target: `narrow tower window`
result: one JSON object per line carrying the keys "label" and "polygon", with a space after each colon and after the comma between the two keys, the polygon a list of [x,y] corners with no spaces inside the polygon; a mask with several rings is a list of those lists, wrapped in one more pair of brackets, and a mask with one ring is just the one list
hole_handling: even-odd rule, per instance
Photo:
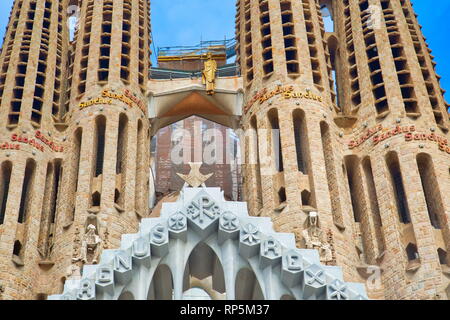
{"label": "narrow tower window", "polygon": [[105,146],[105,138],[106,122],[106,118],[102,116],[96,119],[96,150],[95,173],[95,178],[103,173],[104,156]]}
{"label": "narrow tower window", "polygon": [[273,74],[274,68],[272,52],[271,24],[270,12],[269,11],[268,1],[261,1],[259,6],[260,14],[260,22],[261,40],[263,59],[263,69],[265,77],[268,77]]}
{"label": "narrow tower window", "polygon": [[297,163],[298,170],[304,174],[307,174],[307,170],[306,161],[307,157],[306,153],[307,143],[307,139],[305,139],[306,132],[305,123],[305,118],[303,110],[295,110],[293,113],[293,118],[294,126],[293,124],[294,131],[295,143],[296,147]]}
{"label": "narrow tower window", "polygon": [[332,12],[329,7],[330,4],[328,3],[321,5],[321,12],[324,22],[325,31],[328,32],[334,32],[334,28],[335,28],[334,24],[334,20],[332,14]]}
{"label": "narrow tower window", "polygon": [[269,111],[268,116],[269,121],[271,130],[272,150],[272,155],[274,159],[275,163],[275,167],[278,172],[284,172],[283,163],[282,148],[279,122],[277,110],[273,109]]}
{"label": "narrow tower window", "polygon": [[1,167],[1,175],[0,196],[1,196],[0,201],[1,208],[0,209],[0,225],[4,223],[5,216],[6,212],[6,207],[8,198],[10,181],[12,169],[12,163],[8,161],[9,162],[4,162]]}
{"label": "narrow tower window", "polygon": [[29,209],[31,197],[34,174],[36,165],[34,160],[29,159],[26,164],[25,173],[22,189],[18,220],[19,223],[23,223],[26,221],[26,217]]}
{"label": "narrow tower window", "polygon": [[407,224],[411,222],[409,210],[401,172],[398,157],[396,153],[390,153],[387,157],[386,161],[390,173],[392,186],[393,187],[394,195],[396,201],[397,209],[399,216],[400,222]]}
{"label": "narrow tower window", "polygon": [[430,219],[431,225],[436,229],[441,229],[440,216],[445,214],[440,193],[439,187],[434,169],[430,155],[424,154],[419,154],[417,157],[417,163],[426,202],[428,214]]}
{"label": "narrow tower window", "polygon": [[384,250],[385,245],[384,242],[384,237],[382,229],[382,222],[380,212],[378,199],[376,191],[375,183],[372,169],[371,160],[367,157],[362,161],[362,165],[364,172],[366,184],[370,202],[370,206],[372,214],[373,223],[375,228],[376,236],[376,240],[378,243],[378,254],[381,254]]}
{"label": "narrow tower window", "polygon": [[117,152],[116,173],[117,175],[121,174],[120,184],[121,182],[120,190],[121,191],[117,190],[116,197],[116,201],[114,201],[120,205],[123,205],[123,200],[125,193],[125,189],[127,177],[126,178],[127,156],[127,147],[128,125],[128,119],[125,114],[121,114],[119,118],[119,126],[117,146]]}
{"label": "narrow tower window", "polygon": [[[257,193],[257,197],[258,209],[260,209],[263,207],[262,190],[260,165],[259,146],[259,141],[257,125],[257,121],[255,116],[253,116],[250,122],[251,127],[253,135],[253,142],[252,142],[254,147],[252,152],[254,152],[256,156],[252,159],[256,158],[255,171]],[[249,163],[252,164],[254,163]]]}
{"label": "narrow tower window", "polygon": [[117,149],[117,153],[116,174],[118,174],[123,173],[125,166],[126,157],[127,153],[127,139],[128,123],[128,119],[126,115],[125,114],[121,114],[119,118],[119,127],[118,134]]}

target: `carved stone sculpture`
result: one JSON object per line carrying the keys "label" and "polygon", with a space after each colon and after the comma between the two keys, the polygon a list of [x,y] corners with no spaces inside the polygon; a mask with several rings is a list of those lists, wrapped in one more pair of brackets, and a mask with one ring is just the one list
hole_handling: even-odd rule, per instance
{"label": "carved stone sculpture", "polygon": [[217,63],[213,58],[211,53],[209,52],[207,55],[207,60],[204,64],[204,69],[202,72],[202,81],[205,86],[206,84],[206,91],[208,95],[213,95],[215,90],[215,81],[217,69]]}
{"label": "carved stone sculpture", "polygon": [[80,267],[76,264],[73,264],[69,266],[66,271],[66,279],[69,280],[77,280],[81,279],[82,275],[81,276],[81,271]]}
{"label": "carved stone sculpture", "polygon": [[324,236],[323,232],[320,227],[318,213],[316,212],[310,212],[307,220],[306,227],[302,233],[305,244],[307,249],[315,249],[319,251],[320,257],[320,261],[325,263],[333,261],[332,251],[330,245],[324,240]]}
{"label": "carved stone sculpture", "polygon": [[101,245],[102,240],[97,233],[97,229],[93,224],[88,224],[86,232],[81,243],[80,255],[78,257],[73,259],[74,263],[81,260],[84,263],[88,263],[88,257],[90,256],[91,258],[89,262],[94,264],[98,263],[99,258],[101,249]]}
{"label": "carved stone sculpture", "polygon": [[74,237],[74,241],[73,256],[73,261],[78,261],[77,259],[80,255],[81,244],[80,231],[78,227],[76,229],[75,227]]}

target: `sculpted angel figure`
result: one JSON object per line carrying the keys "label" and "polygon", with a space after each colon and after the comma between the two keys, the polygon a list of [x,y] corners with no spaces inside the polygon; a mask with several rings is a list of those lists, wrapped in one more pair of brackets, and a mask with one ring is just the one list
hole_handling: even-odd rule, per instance
{"label": "sculpted angel figure", "polygon": [[214,94],[215,86],[215,81],[217,69],[217,62],[212,58],[212,54],[210,51],[207,55],[207,60],[204,64],[204,69],[202,72],[202,83],[206,86],[206,90],[208,95],[212,95]]}
{"label": "sculpted angel figure", "polygon": [[302,233],[307,249],[315,249],[319,251],[320,257],[321,262],[328,262],[332,261],[332,251],[330,245],[323,240],[324,236],[323,235],[323,231],[320,229],[318,213],[316,212],[310,212],[307,220],[306,227]]}
{"label": "sculpted angel figure", "polygon": [[84,263],[88,262],[87,258],[88,254],[92,254],[92,263],[94,264],[98,263],[101,248],[100,243],[101,245],[102,240],[99,235],[96,234],[96,227],[92,224],[87,225],[87,230],[83,238],[81,246],[80,255],[78,258],[73,259],[74,262],[80,260]]}

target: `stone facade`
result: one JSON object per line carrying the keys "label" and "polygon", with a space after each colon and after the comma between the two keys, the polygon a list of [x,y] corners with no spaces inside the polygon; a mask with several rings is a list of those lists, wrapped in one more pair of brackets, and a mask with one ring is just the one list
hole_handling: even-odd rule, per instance
{"label": "stone facade", "polygon": [[[449,116],[432,58],[409,0],[344,0],[340,1],[292,0],[238,0],[236,20],[237,51],[242,77],[217,81],[216,99],[194,95],[195,114],[209,114],[211,120],[246,130],[243,173],[243,198],[248,204],[250,215],[273,218],[275,231],[294,233],[298,247],[310,246],[323,252],[322,264],[342,266],[344,282],[364,282],[370,299],[449,299],[450,198],[445,196],[450,190]],[[147,79],[150,62],[150,2],[146,0],[44,0],[15,0],[0,57],[0,147],[0,299],[39,299],[62,291],[65,279],[76,277],[84,262],[80,254],[85,244],[93,250],[119,247],[122,234],[137,232],[141,218],[149,215],[149,198],[155,193],[150,171],[150,138],[172,120],[152,104],[165,99],[182,86],[196,92],[202,91],[198,80],[158,81]],[[213,109],[219,102],[228,103],[230,87],[243,96],[243,109],[228,113]],[[70,40],[66,13],[69,5],[79,5],[79,25],[74,39]],[[326,32],[321,6],[326,6],[334,19],[334,32]],[[304,235],[310,224],[311,212],[318,212],[318,225],[307,242]],[[192,105],[179,103],[172,116],[179,119]],[[88,265],[94,259],[92,251],[86,258]]]}

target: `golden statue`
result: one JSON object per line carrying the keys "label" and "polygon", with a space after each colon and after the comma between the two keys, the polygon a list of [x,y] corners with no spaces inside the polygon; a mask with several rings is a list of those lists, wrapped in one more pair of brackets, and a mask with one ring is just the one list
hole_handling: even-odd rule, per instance
{"label": "golden statue", "polygon": [[207,55],[207,60],[204,64],[204,69],[202,72],[202,81],[205,86],[206,84],[206,90],[208,95],[212,95],[214,94],[215,86],[215,80],[217,69],[217,62],[212,58],[212,54],[210,51]]}

